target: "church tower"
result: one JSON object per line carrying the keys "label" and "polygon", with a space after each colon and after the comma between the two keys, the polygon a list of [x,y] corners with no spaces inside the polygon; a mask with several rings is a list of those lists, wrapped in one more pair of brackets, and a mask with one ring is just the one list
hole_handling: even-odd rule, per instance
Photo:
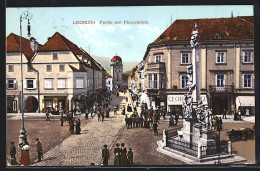
{"label": "church tower", "polygon": [[113,90],[117,90],[121,88],[122,88],[123,84],[123,66],[121,57],[120,57],[116,55],[117,56],[114,56],[111,60],[110,68],[111,70],[111,74],[113,78]]}

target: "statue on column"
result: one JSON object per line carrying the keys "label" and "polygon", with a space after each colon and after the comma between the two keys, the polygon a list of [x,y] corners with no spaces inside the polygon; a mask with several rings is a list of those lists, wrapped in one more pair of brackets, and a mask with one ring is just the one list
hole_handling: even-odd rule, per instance
{"label": "statue on column", "polygon": [[197,48],[199,42],[198,39],[198,29],[196,28],[198,28],[196,23],[195,22],[195,27],[193,29],[190,43],[192,48]]}

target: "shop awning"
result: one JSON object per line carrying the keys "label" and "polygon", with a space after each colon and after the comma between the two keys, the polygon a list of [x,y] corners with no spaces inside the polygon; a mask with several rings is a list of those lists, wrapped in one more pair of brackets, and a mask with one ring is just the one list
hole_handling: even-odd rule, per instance
{"label": "shop awning", "polygon": [[236,108],[238,108],[240,106],[255,106],[255,96],[237,96],[236,99]]}

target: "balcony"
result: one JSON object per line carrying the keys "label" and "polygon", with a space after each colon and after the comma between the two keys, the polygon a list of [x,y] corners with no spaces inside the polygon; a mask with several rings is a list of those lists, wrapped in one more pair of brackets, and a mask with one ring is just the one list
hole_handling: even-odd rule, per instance
{"label": "balcony", "polygon": [[153,71],[151,70],[161,71],[165,71],[165,62],[161,62],[157,63],[148,63],[148,67],[147,70]]}
{"label": "balcony", "polygon": [[223,87],[218,87],[215,85],[209,85],[209,92],[212,93],[233,93],[234,91],[234,86],[232,85],[226,85]]}

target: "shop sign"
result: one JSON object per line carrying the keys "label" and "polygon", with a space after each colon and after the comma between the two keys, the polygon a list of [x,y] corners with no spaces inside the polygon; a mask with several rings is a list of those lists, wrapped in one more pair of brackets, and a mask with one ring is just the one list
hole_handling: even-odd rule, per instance
{"label": "shop sign", "polygon": [[[182,105],[184,101],[184,95],[168,95],[167,98],[167,105]],[[207,104],[207,99],[206,95],[201,95],[201,99],[203,103],[203,104],[207,105],[208,103]]]}

